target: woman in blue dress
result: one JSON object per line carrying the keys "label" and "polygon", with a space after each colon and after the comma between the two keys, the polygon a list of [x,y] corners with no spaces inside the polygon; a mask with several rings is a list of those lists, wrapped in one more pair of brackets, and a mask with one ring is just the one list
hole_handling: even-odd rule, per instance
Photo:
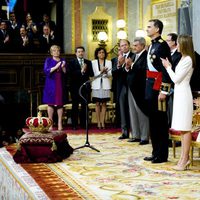
{"label": "woman in blue dress", "polygon": [[64,58],[60,58],[60,47],[56,45],[52,45],[50,49],[50,53],[52,57],[48,57],[45,61],[44,68],[44,72],[46,77],[44,89],[43,94],[43,103],[48,104],[48,110],[47,108],[48,116],[53,121],[53,117],[54,109],[57,109],[58,119],[58,130],[62,130],[63,129],[62,122],[63,110],[63,106],[66,102],[66,96],[64,86],[65,88],[65,82],[66,66],[66,62]]}

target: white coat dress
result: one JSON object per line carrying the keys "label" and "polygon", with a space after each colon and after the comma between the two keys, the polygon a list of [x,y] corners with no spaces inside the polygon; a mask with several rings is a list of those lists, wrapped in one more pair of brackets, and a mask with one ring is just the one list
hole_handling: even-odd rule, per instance
{"label": "white coat dress", "polygon": [[171,128],[182,131],[190,131],[192,128],[193,107],[193,101],[192,92],[190,86],[190,81],[193,71],[192,64],[192,60],[190,56],[187,56],[181,59],[176,67],[175,72],[169,67],[168,66],[167,71],[170,77],[174,83],[175,85],[174,90],[173,111],[172,120],[172,124]]}
{"label": "white coat dress", "polygon": [[[112,74],[111,75],[112,64],[110,60],[105,60],[105,67],[108,69],[108,73],[103,75],[101,79],[101,77],[95,79],[92,83],[92,89],[97,90],[102,88],[103,89],[107,90],[111,89],[111,84],[109,78]],[[92,61],[92,66],[94,74],[94,76],[97,76],[101,74],[101,71],[99,70],[98,61],[97,59]]]}

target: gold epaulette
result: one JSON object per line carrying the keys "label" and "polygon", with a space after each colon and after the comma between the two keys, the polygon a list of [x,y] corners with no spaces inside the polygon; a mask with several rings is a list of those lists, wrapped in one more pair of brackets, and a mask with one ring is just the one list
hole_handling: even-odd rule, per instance
{"label": "gold epaulette", "polygon": [[[163,93],[168,94],[169,93],[171,88],[171,84],[169,83],[164,83],[162,82],[161,84],[160,91],[165,92]],[[166,100],[161,100],[163,101],[159,100],[158,101],[158,110],[161,111],[166,112]]]}
{"label": "gold epaulette", "polygon": [[166,83],[162,82],[161,85],[161,86],[160,90],[165,92],[169,93],[171,88],[171,84],[170,83]]}
{"label": "gold epaulette", "polygon": [[165,41],[163,39],[159,39],[158,42],[161,43]]}

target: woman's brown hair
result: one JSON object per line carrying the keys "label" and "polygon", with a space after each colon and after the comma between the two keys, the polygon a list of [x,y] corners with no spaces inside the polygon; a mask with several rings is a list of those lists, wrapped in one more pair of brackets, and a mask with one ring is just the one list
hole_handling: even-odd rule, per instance
{"label": "woman's brown hair", "polygon": [[190,56],[192,60],[193,65],[193,69],[196,65],[196,62],[194,48],[192,38],[192,36],[188,35],[179,35],[178,37],[179,49],[181,54],[185,56]]}

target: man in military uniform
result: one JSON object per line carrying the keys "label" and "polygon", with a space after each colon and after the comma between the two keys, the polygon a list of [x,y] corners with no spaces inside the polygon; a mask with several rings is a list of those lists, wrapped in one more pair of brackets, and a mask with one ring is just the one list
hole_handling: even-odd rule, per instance
{"label": "man in military uniform", "polygon": [[171,81],[162,63],[160,58],[167,58],[171,61],[170,49],[167,43],[161,37],[162,32],[163,28],[163,24],[160,20],[156,19],[152,19],[148,21],[147,30],[147,35],[151,38],[152,42],[149,48],[147,56],[147,68],[148,68],[147,72],[146,87],[145,96],[147,100],[148,105],[148,109],[150,128],[150,133],[152,145],[153,149],[151,157],[145,157],[144,160],[149,161],[153,163],[158,163],[167,162],[168,156],[168,132],[169,126],[168,128],[167,107],[166,109],[167,103],[167,96],[170,89],[170,85]]}

